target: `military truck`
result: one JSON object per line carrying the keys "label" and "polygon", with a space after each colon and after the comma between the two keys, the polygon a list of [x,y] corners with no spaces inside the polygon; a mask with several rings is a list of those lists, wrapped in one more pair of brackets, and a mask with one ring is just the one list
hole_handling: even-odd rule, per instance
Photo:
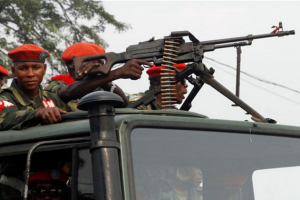
{"label": "military truck", "polygon": [[[187,111],[175,110],[146,111],[127,108],[121,109],[113,109],[120,103],[121,99],[109,92],[94,92],[81,100],[80,108],[89,110],[65,114],[63,123],[33,127],[21,131],[17,130],[2,131],[0,137],[1,189],[0,199],[21,199],[28,195],[26,184],[29,173],[42,167],[69,166],[69,187],[71,199],[135,199],[139,200],[152,199],[175,199],[172,184],[181,181],[182,187],[196,188],[200,199],[218,200],[237,199],[242,200],[265,199],[295,199],[299,193],[299,180],[293,178],[298,177],[300,162],[300,128],[296,127],[256,122],[237,121],[210,119],[203,115]],[[201,174],[197,178],[193,178],[192,169],[200,169]]]}

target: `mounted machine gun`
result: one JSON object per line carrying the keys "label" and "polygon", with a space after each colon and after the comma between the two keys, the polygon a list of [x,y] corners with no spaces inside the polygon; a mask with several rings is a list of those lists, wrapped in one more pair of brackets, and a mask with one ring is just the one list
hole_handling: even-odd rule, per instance
{"label": "mounted machine gun", "polygon": [[[105,63],[103,66],[92,69],[88,74],[96,74],[107,75],[110,71],[113,65],[120,63],[124,63],[129,60],[134,59],[141,59],[149,62],[153,62],[156,66],[165,66],[165,71],[161,75],[161,86],[151,91],[134,103],[128,106],[134,108],[144,104],[146,105],[155,100],[155,95],[161,93],[163,98],[162,107],[164,109],[170,109],[174,107],[173,103],[174,103],[171,87],[175,85],[177,81],[181,81],[186,78],[194,87],[180,109],[183,110],[189,110],[191,107],[191,102],[200,90],[204,83],[208,84],[246,111],[248,115],[251,114],[254,121],[269,123],[276,123],[276,121],[268,118],[265,118],[214,79],[213,75],[214,69],[207,69],[202,61],[205,53],[217,49],[231,47],[237,47],[251,45],[253,40],[256,39],[271,37],[281,37],[287,35],[294,35],[296,31],[283,31],[281,27],[277,32],[273,32],[269,34],[253,35],[223,39],[206,41],[201,42],[192,34],[188,31],[182,31],[172,32],[171,35],[157,40],[153,38],[148,41],[129,46],[124,53],[112,53],[114,52],[96,55],[80,57],[74,57],[75,70],[78,71],[83,62],[100,59],[104,59]],[[190,63],[181,73],[172,66],[176,63]],[[188,36],[191,42],[186,42],[182,37]],[[83,77],[77,77],[78,80]],[[194,74],[196,78],[192,77]]]}

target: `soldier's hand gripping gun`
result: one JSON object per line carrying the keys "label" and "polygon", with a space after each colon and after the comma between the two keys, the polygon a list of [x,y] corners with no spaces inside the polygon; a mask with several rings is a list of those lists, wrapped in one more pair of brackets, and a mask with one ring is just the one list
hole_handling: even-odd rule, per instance
{"label": "soldier's hand gripping gun", "polygon": [[[220,48],[234,47],[250,45],[254,39],[273,37],[278,37],[295,34],[295,30],[289,31],[284,31],[282,30],[276,33],[256,35],[251,35],[240,37],[206,41],[200,41],[188,31],[184,31],[172,32],[171,35],[157,40],[153,38],[148,41],[129,46],[124,53],[114,53],[112,52],[103,54],[73,58],[76,73],[83,62],[94,60],[103,59],[105,60],[105,64],[101,67],[95,68],[88,73],[93,74],[98,74],[107,75],[110,71],[113,65],[120,63],[124,63],[132,59],[141,59],[149,62],[153,62],[156,66],[165,66],[167,69],[166,74],[172,77],[172,70],[176,71],[172,65],[175,63],[193,63],[186,66],[189,66],[180,72],[177,71],[175,83],[184,79],[188,80],[195,86],[183,105],[181,109],[184,110],[189,110],[191,106],[191,102],[201,88],[204,83],[207,83],[231,100],[237,105],[244,109],[247,113],[252,115],[252,120],[269,123],[275,123],[277,121],[265,118],[216,81],[212,75],[214,71],[212,68],[208,70],[202,62],[204,52],[213,51]],[[145,96],[136,102],[130,105],[129,107],[137,107],[142,104],[148,104],[155,100],[155,95],[166,89],[164,84],[150,92]],[[162,108],[171,108],[173,101],[171,100],[166,100],[166,104]],[[188,36],[191,42],[186,42],[183,38],[184,36]],[[194,73],[197,78],[190,77]],[[170,81],[173,78],[167,77]],[[166,93],[166,95],[171,95],[171,93]],[[77,77],[78,80],[83,77]]]}

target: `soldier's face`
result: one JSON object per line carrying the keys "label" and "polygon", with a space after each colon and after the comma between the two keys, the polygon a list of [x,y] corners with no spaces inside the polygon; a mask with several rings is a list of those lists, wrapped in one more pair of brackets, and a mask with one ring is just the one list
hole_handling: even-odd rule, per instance
{"label": "soldier's face", "polygon": [[12,72],[14,76],[17,80],[18,81],[18,85],[22,91],[26,94],[27,93],[32,93],[34,90],[35,94],[39,89],[39,86],[42,81],[44,76],[46,72],[46,65],[42,63],[34,62],[20,62],[18,63],[14,63],[14,67],[12,67]]}
{"label": "soldier's face", "polygon": [[31,190],[32,198],[32,200],[40,200],[44,199],[53,200],[63,200],[67,199],[67,193],[66,188],[60,185],[61,184],[49,183],[37,183],[39,184],[35,184]]}
{"label": "soldier's face", "polygon": [[194,186],[199,186],[203,180],[203,177],[202,172],[200,168],[192,168],[191,171],[191,173],[193,181]]}
{"label": "soldier's face", "polygon": [[181,104],[183,100],[184,98],[185,100],[185,95],[187,92],[187,84],[183,82],[182,83],[181,81],[177,83],[176,86],[176,98],[177,104]]}

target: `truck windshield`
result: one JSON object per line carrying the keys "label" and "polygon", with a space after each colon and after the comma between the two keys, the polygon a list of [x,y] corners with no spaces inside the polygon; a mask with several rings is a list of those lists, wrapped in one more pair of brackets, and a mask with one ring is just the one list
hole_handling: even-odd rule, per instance
{"label": "truck windshield", "polygon": [[134,180],[136,196],[138,200],[146,200],[150,199],[161,200],[200,200],[204,199],[213,200],[266,200],[299,199],[300,193],[299,187],[300,183],[300,140],[297,138],[293,138],[265,135],[244,134],[223,132],[216,132],[192,130],[179,130],[144,128],[135,128],[131,134],[131,142]]}

